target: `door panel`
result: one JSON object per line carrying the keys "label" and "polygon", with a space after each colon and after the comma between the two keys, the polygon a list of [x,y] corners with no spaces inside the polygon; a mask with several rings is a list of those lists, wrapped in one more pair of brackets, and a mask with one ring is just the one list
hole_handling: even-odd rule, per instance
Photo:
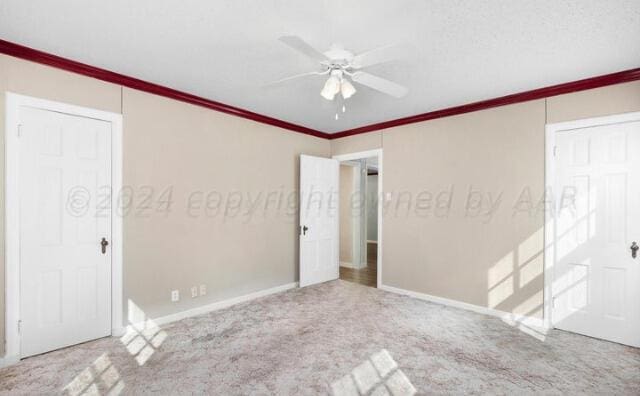
{"label": "door panel", "polygon": [[627,122],[556,132],[556,177],[554,188],[557,193],[555,232],[556,261],[553,270],[553,300],[552,317],[554,326],[565,330],[635,346],[640,346],[640,255],[632,259],[630,247],[633,241],[640,242],[640,122]]}
{"label": "door panel", "polygon": [[337,160],[301,155],[300,160],[300,287],[336,279],[339,275],[338,248],[338,180],[339,165]]}
{"label": "door panel", "polygon": [[101,193],[111,192],[111,123],[24,106],[20,110],[21,129],[20,144],[20,267],[21,356],[25,357],[108,335],[111,331],[111,252],[101,253],[101,238],[111,239],[111,208],[98,208]]}

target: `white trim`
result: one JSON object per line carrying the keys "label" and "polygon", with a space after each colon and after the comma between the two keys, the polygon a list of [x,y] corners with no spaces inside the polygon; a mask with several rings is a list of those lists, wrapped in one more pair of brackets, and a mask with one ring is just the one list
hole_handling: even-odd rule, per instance
{"label": "white trim", "polygon": [[[363,249],[360,243],[361,239],[362,225],[362,214],[360,210],[356,215],[351,214],[351,236],[352,242],[351,244],[352,262],[348,262],[345,266],[356,269],[364,268],[367,264],[359,266],[353,263],[359,261],[366,253]],[[340,165],[344,165],[351,168],[352,176],[351,190],[352,194],[349,198],[350,208],[351,206],[353,195],[361,193],[362,180],[362,165],[360,161],[353,160],[355,161],[346,161],[340,162]]]}
{"label": "white trim", "polygon": [[553,328],[552,308],[553,296],[553,272],[555,261],[554,240],[555,230],[554,207],[549,205],[558,202],[555,195],[557,192],[555,188],[556,168],[556,163],[554,153],[556,135],[558,132],[606,125],[640,121],[640,112],[633,112],[615,115],[591,118],[551,124],[547,124],[545,129],[545,188],[550,190],[553,195],[545,198],[544,241],[544,291],[543,295],[544,317],[544,325],[548,328]]}
{"label": "white trim", "polygon": [[365,151],[350,153],[335,155],[331,158],[338,160],[340,162],[356,160],[373,157],[378,157],[382,152],[382,148],[378,149],[374,149]]}
{"label": "white trim", "polygon": [[381,285],[380,289],[390,292],[407,296],[443,305],[466,310],[481,314],[498,317],[512,326],[517,327],[522,330],[526,328],[545,334],[550,329],[544,325],[543,319],[517,314],[502,311],[459,301],[408,290],[385,285]]}
{"label": "white trim", "polygon": [[368,255],[366,239],[367,238],[368,206],[368,183],[366,162],[364,159],[360,161],[359,186],[359,191],[358,193],[362,199],[362,204],[359,213],[360,218],[358,223],[359,229],[359,238],[358,238],[360,254],[359,256],[360,268],[366,268],[368,260]]}
{"label": "white trim", "polygon": [[[254,300],[263,297],[293,289],[298,287],[298,282],[295,282],[286,284],[228,299],[219,301],[213,303],[157,318],[149,319],[159,326],[165,325],[174,322],[187,318],[196,316],[227,308],[237,304]],[[131,324],[126,327],[127,330],[133,327],[140,327],[144,322],[140,323],[135,323]]]}
{"label": "white trim", "polygon": [[[383,188],[383,148],[378,149],[332,156],[332,158],[341,162],[346,161],[373,157],[377,157],[378,161],[378,228],[378,241],[382,241],[383,219],[383,207],[384,203]],[[382,243],[377,243],[377,282],[376,287],[379,288],[382,286],[382,253],[383,255]]]}
{"label": "white trim", "polygon": [[340,265],[341,267],[350,268],[356,268],[353,263],[345,261],[340,261]]}
{"label": "white trim", "polygon": [[[552,298],[553,270],[555,259],[555,247],[553,243],[555,232],[555,222],[552,214],[554,210],[555,195],[548,197],[544,197],[545,202],[544,215],[544,233],[543,242],[544,260],[544,271],[543,276],[544,280],[543,293],[543,313],[545,326],[553,329],[552,317],[551,313],[552,309]],[[555,136],[553,125],[547,125],[545,129],[545,190],[544,194],[546,195],[555,179],[555,163],[554,158]],[[555,194],[554,187],[550,193]]]}
{"label": "white trim", "polygon": [[547,132],[552,131],[556,132],[560,131],[580,129],[606,125],[640,121],[640,112],[631,112],[614,115],[583,119],[564,122],[549,124],[546,125]]}
{"label": "white trim", "polygon": [[19,216],[18,175],[19,165],[18,135],[19,119],[18,112],[10,110],[18,106],[13,95],[6,93],[5,110],[6,117],[5,124],[5,359],[19,359],[20,340],[18,331],[19,311],[19,269],[18,265],[19,257],[19,233],[16,227],[19,223]]}
{"label": "white trim", "polygon": [[19,228],[20,224],[19,217],[19,143],[18,130],[20,123],[20,107],[24,106],[38,108],[78,116],[106,121],[112,124],[112,272],[111,309],[112,335],[122,331],[122,284],[123,262],[122,245],[123,241],[121,212],[118,208],[118,199],[122,186],[122,115],[114,113],[20,95],[6,92],[5,150],[5,257],[6,261],[5,298],[6,313],[5,320],[5,330],[6,348],[4,361],[12,362],[20,357],[20,335],[18,331],[18,323],[20,316],[20,295]]}
{"label": "white trim", "polygon": [[361,261],[364,253],[360,242],[362,237],[362,222],[363,220],[361,207],[354,216],[353,209],[353,198],[354,194],[358,196],[362,193],[362,164],[358,161],[352,168],[352,184],[351,188],[352,194],[349,198],[349,206],[351,209],[351,223],[352,245],[352,268],[360,269],[364,267],[358,265],[357,263]]}
{"label": "white trim", "polygon": [[111,198],[112,218],[112,291],[112,336],[118,336],[123,335],[124,318],[123,317],[123,300],[124,296],[123,283],[124,262],[123,249],[124,242],[123,229],[123,211],[121,207],[122,202],[120,199],[123,186],[123,166],[124,162],[123,155],[123,118],[121,114],[112,114],[112,133],[112,194]]}
{"label": "white trim", "polygon": [[351,262],[344,261],[340,261],[340,267],[350,268],[355,269],[362,269],[366,267],[367,267],[367,263],[362,262],[359,266],[358,266]]}
{"label": "white trim", "polygon": [[10,356],[6,355],[4,357],[0,357],[0,368],[6,367],[10,366],[19,362],[20,360],[19,356],[15,355]]}

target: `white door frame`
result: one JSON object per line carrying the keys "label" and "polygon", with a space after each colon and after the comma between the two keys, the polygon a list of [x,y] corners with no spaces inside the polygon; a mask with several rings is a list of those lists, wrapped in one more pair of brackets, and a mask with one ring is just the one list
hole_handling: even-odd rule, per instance
{"label": "white door frame", "polygon": [[377,157],[378,161],[378,213],[377,258],[377,288],[382,287],[382,256],[383,252],[382,248],[383,210],[384,199],[383,194],[383,149],[376,149],[365,151],[332,156],[332,158],[337,160],[340,162],[368,158]]}
{"label": "white door frame", "polygon": [[[363,257],[361,244],[359,242],[361,239],[360,235],[361,233],[361,221],[363,220],[360,212],[358,212],[356,216],[352,214],[351,224],[352,250],[352,257],[350,262],[341,262],[339,265],[357,269],[362,268],[362,262],[361,258]],[[346,166],[350,168],[352,175],[352,183],[351,187],[353,194],[361,194],[361,178],[362,174],[360,171],[360,163],[357,161],[340,161],[340,165]],[[350,204],[352,203],[351,200],[354,196],[350,196]],[[341,190],[339,194],[343,194]]]}
{"label": "white door frame", "polygon": [[544,326],[547,328],[553,328],[552,308],[553,298],[553,273],[555,261],[554,232],[555,227],[554,206],[560,197],[561,192],[553,190],[556,174],[556,164],[554,152],[556,138],[556,134],[561,131],[572,130],[587,128],[606,125],[640,121],[640,112],[627,113],[558,123],[550,124],[546,124],[545,141],[545,190],[551,194],[545,196],[544,242],[544,290],[543,294],[544,314]]}
{"label": "white door frame", "polygon": [[21,356],[19,327],[20,313],[20,228],[19,209],[20,199],[19,182],[20,108],[24,106],[109,122],[112,126],[112,156],[111,160],[112,186],[111,206],[112,218],[112,273],[111,296],[112,300],[111,325],[111,335],[121,335],[123,331],[122,309],[123,293],[122,277],[123,273],[122,224],[121,212],[119,208],[119,194],[122,189],[122,115],[114,113],[20,95],[6,92],[5,148],[5,250],[5,304],[6,308],[5,325],[6,352],[0,364],[10,364],[19,360]]}

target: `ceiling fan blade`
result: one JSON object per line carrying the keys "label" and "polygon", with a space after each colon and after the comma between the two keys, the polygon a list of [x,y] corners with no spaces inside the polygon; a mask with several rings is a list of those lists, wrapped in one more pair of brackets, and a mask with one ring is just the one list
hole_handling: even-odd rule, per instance
{"label": "ceiling fan blade", "polygon": [[404,50],[401,46],[393,44],[391,45],[381,47],[356,55],[351,62],[352,68],[358,69],[398,59],[404,57]]}
{"label": "ceiling fan blade", "polygon": [[353,81],[379,91],[397,98],[400,98],[404,96],[408,93],[408,89],[405,87],[393,82],[362,71],[354,72],[352,76]]}
{"label": "ceiling fan blade", "polygon": [[318,51],[298,36],[283,36],[278,39],[287,45],[292,48],[306,55],[311,58],[322,62],[329,60],[325,55]]}
{"label": "ceiling fan blade", "polygon": [[318,72],[306,72],[308,73],[303,73],[287,77],[264,84],[263,87],[270,87],[282,84],[283,83],[303,77],[314,75],[319,75],[324,73]]}

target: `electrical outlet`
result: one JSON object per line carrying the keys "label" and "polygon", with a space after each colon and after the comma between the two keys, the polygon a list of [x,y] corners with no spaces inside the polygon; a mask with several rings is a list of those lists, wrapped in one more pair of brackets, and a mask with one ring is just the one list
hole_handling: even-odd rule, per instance
{"label": "electrical outlet", "polygon": [[196,286],[192,286],[191,291],[191,296],[192,298],[196,298],[198,295],[198,287]]}
{"label": "electrical outlet", "polygon": [[206,285],[202,284],[201,286],[200,284],[200,295],[202,296],[206,295]]}
{"label": "electrical outlet", "polygon": [[171,293],[171,301],[174,302],[178,302],[180,297],[179,296],[179,290],[173,290]]}

